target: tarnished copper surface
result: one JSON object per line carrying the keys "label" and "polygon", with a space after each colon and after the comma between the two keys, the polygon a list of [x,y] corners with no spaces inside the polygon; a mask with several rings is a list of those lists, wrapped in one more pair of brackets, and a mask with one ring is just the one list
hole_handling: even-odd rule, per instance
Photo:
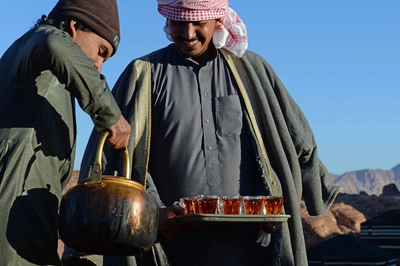
{"label": "tarnished copper surface", "polygon": [[[143,185],[125,177],[113,176],[101,176],[86,179],[66,192],[63,197],[60,208],[59,223],[59,232],[61,240],[70,247],[86,253],[116,256],[126,256],[139,254],[150,249],[156,239],[158,227],[158,209],[152,196],[146,192]],[[98,159],[97,163],[101,170],[101,165]],[[99,152],[103,146],[99,145]],[[101,143],[106,138],[101,138]]]}

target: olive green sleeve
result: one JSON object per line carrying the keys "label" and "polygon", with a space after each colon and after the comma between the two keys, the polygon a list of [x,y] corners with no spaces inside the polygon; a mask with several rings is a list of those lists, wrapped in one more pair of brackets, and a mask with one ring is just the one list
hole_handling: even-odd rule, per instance
{"label": "olive green sleeve", "polygon": [[90,116],[97,130],[103,130],[115,124],[119,119],[121,114],[120,110],[111,93],[108,85],[104,76],[99,73],[97,69],[93,66],[93,62],[71,38],[68,34],[64,32],[51,27],[52,31],[44,31],[43,41],[33,49],[33,60],[37,65],[42,67],[35,69],[50,69],[52,72],[65,87],[77,100],[82,110]]}

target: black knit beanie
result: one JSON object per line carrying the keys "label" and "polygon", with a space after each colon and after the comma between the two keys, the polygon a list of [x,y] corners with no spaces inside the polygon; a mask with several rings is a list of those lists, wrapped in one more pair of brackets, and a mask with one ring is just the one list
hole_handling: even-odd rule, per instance
{"label": "black knit beanie", "polygon": [[116,0],[59,0],[58,2],[48,16],[49,19],[58,20],[69,18],[76,19],[89,27],[92,31],[106,40],[113,46],[113,56],[116,52],[120,41],[120,30],[118,9]]}

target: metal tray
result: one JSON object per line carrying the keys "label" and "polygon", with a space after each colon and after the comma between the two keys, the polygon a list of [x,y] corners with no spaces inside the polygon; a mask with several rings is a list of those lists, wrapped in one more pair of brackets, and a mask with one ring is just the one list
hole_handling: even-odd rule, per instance
{"label": "metal tray", "polygon": [[244,223],[256,223],[279,222],[286,222],[291,215],[228,215],[206,214],[189,214],[185,215],[182,215],[174,217],[183,223],[202,222],[223,222]]}

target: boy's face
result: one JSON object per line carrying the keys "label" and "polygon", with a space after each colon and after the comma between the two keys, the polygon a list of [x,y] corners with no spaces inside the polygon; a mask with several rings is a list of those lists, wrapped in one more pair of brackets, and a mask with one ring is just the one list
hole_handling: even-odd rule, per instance
{"label": "boy's face", "polygon": [[[105,61],[111,57],[113,50],[113,48],[111,44],[103,38],[96,34],[92,32],[88,32],[80,30],[76,30],[72,24],[71,28],[72,32],[72,38],[80,47],[84,51],[87,56],[93,60],[93,66],[97,68],[100,73],[102,70],[102,65]],[[71,23],[76,23],[75,21],[71,21]]]}

